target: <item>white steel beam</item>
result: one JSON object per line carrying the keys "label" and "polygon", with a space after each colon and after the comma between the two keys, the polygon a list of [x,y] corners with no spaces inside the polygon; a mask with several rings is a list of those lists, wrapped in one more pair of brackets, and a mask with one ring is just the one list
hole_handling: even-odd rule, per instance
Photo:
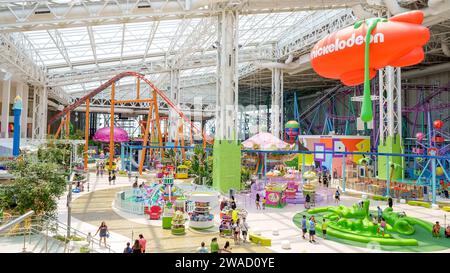
{"label": "white steel beam", "polygon": [[50,36],[53,42],[60,53],[63,57],[67,65],[68,65],[72,70],[73,66],[68,55],[67,51],[60,33],[57,29],[53,29],[55,30],[47,30],[48,35]]}
{"label": "white steel beam", "polygon": [[[57,2],[51,1],[11,1],[0,3],[0,31],[16,31],[45,30],[54,28],[83,27],[91,25],[120,24],[126,22],[144,22],[188,18],[197,18],[219,14],[228,7],[229,0],[193,0],[188,2],[184,0],[172,1],[167,0],[153,1],[128,0],[106,1],[93,1],[85,0]],[[348,8],[360,4],[367,4],[366,0],[323,0],[319,1],[303,0],[248,0],[240,8],[240,14],[254,14],[272,12],[286,12],[310,10]]]}
{"label": "white steel beam", "polygon": [[89,36],[90,44],[94,60],[95,65],[99,68],[98,63],[96,49],[95,37],[94,36],[93,31],[91,26],[87,26],[87,31]]}

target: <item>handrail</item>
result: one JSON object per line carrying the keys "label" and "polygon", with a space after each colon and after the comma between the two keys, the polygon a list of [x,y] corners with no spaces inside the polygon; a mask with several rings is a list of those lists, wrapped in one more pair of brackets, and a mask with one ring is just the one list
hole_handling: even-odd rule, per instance
{"label": "handrail", "polygon": [[19,223],[20,223],[34,214],[34,211],[30,211],[26,213],[17,218],[12,220],[1,226],[0,227],[0,233],[1,233],[7,230],[13,226]]}
{"label": "handrail", "polygon": [[[56,225],[60,226],[67,231],[68,225],[52,217],[46,215],[42,217],[44,218],[42,219],[49,221],[54,221]],[[89,235],[83,232],[72,227],[70,227],[71,231],[75,231],[72,233],[75,235],[80,235],[86,238],[88,238]],[[90,240],[91,242],[100,244],[100,240],[92,236],[90,236]],[[106,249],[107,247],[109,251],[112,252],[111,247],[109,244],[106,244]]]}

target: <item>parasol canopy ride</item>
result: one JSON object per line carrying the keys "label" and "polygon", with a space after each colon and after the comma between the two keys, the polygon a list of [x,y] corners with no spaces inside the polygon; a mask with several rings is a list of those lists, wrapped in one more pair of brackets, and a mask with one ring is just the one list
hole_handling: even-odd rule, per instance
{"label": "parasol canopy ride", "polygon": [[[110,139],[110,127],[105,127],[96,131],[96,132],[93,137],[93,140],[96,141],[100,142],[109,143]],[[128,133],[124,130],[120,128],[114,127],[114,142],[128,142],[129,138]]]}

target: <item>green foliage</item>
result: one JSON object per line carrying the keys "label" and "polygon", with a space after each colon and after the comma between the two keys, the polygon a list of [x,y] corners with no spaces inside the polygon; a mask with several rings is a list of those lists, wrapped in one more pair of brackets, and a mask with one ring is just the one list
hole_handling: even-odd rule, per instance
{"label": "green foliage", "polygon": [[68,172],[67,168],[69,163],[70,155],[70,150],[60,148],[51,145],[48,147],[39,149],[36,154],[23,156],[8,162],[7,166],[10,173],[16,177],[11,185],[3,186],[0,191],[0,207],[7,208],[22,214],[30,210],[34,210],[36,214],[51,213],[55,211],[57,207],[56,199],[62,195],[65,191]]}
{"label": "green foliage", "polygon": [[84,246],[80,248],[80,253],[90,253],[90,249],[87,247]]}
{"label": "green foliage", "polygon": [[203,179],[205,176],[205,184],[211,187],[212,183],[213,160],[212,155],[208,156],[208,155],[201,145],[196,145],[194,148],[194,153],[191,159],[191,166],[189,170],[189,174],[197,175],[194,182],[198,184],[202,184]]}
{"label": "green foliage", "polygon": [[163,164],[169,164],[173,166],[176,166],[177,164],[176,153],[174,149],[166,149],[165,153],[164,154],[164,159],[162,161]]}
{"label": "green foliage", "polygon": [[57,240],[68,243],[70,241],[82,241],[86,240],[84,238],[72,235],[70,237],[66,238],[65,236],[59,235],[54,235],[53,238],[55,238]]}
{"label": "green foliage", "polygon": [[241,166],[241,188],[248,188],[248,185],[245,183],[250,180],[251,174],[251,170],[248,168],[243,166],[242,168]]}
{"label": "green foliage", "polygon": [[69,135],[69,139],[74,140],[80,140],[84,139],[84,132],[82,130],[76,129],[78,130],[74,130],[76,131],[74,132]]}

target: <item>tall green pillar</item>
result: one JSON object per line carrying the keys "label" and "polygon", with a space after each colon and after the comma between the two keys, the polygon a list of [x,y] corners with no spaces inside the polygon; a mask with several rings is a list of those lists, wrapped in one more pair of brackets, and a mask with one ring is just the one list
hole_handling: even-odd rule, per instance
{"label": "tall green pillar", "polygon": [[215,140],[213,148],[213,187],[222,193],[228,193],[231,188],[237,190],[241,190],[241,148],[238,141],[234,140],[230,141],[224,140]]}
{"label": "tall green pillar", "polygon": [[[385,143],[378,146],[378,153],[390,153],[401,154],[403,149],[402,150],[402,145],[401,140],[399,134],[395,137],[387,137]],[[401,156],[389,156],[389,163],[395,163],[399,164],[402,168],[398,168],[394,170],[394,173],[392,177],[392,180],[402,179],[403,165]],[[386,169],[387,157],[385,156],[378,156],[378,179],[388,179],[387,174],[387,167]],[[391,171],[391,168],[389,168],[389,176]]]}

